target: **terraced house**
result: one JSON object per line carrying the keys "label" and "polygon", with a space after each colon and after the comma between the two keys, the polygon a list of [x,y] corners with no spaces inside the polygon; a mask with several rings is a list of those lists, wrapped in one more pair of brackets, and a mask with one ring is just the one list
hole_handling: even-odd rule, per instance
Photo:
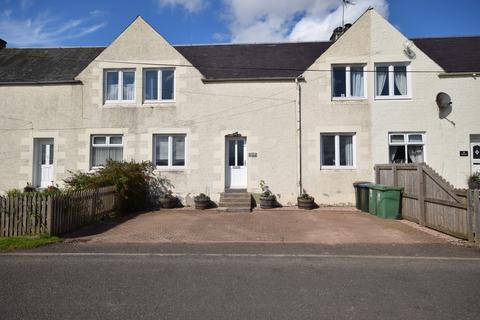
{"label": "terraced house", "polygon": [[161,175],[171,180],[177,193],[188,204],[193,195],[203,192],[218,200],[222,192],[229,189],[245,189],[249,192],[259,192],[259,180],[265,180],[283,205],[293,204],[302,187],[321,204],[341,204],[353,202],[352,181],[374,179],[374,164],[393,162],[426,162],[457,187],[465,187],[468,175],[480,168],[480,48],[480,37],[465,37],[408,39],[372,9],[368,10],[347,30],[339,29],[329,42],[172,46],[140,16],[107,47],[0,49],[0,190],[22,187],[29,183],[42,187],[63,182],[69,171],[88,171],[103,166],[107,159],[122,160],[153,161]]}

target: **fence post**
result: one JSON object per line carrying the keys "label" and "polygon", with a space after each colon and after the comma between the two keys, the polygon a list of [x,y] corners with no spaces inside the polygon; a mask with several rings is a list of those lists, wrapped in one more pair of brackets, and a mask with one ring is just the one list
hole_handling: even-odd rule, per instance
{"label": "fence post", "polygon": [[48,196],[47,199],[47,233],[50,237],[51,236],[53,235],[52,224],[53,203],[52,196]]}
{"label": "fence post", "polygon": [[421,226],[425,226],[426,224],[425,207],[425,185],[424,178],[423,165],[421,164],[417,164],[417,170],[418,190],[419,212],[419,222]]}
{"label": "fence post", "polygon": [[380,170],[378,166],[374,166],[375,174],[375,184],[379,184],[380,182]]}
{"label": "fence post", "polygon": [[467,211],[468,226],[469,228],[468,233],[468,237],[469,241],[473,241],[480,246],[480,190],[468,190],[467,199],[468,206]]}

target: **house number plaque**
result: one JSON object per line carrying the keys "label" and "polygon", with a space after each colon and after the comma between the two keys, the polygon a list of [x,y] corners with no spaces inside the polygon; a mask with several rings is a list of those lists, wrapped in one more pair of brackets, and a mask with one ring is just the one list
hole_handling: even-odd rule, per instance
{"label": "house number plaque", "polygon": [[460,157],[468,157],[468,151],[460,151]]}
{"label": "house number plaque", "polygon": [[248,153],[248,156],[251,158],[256,158],[257,157],[257,153],[255,152],[252,152]]}

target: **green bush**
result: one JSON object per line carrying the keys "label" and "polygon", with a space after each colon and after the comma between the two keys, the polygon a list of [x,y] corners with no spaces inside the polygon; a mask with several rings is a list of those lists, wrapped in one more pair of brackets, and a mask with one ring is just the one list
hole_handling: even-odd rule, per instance
{"label": "green bush", "polygon": [[150,162],[142,162],[138,163],[134,161],[128,162],[108,161],[104,167],[92,173],[71,172],[71,177],[64,180],[69,190],[78,191],[93,188],[97,188],[114,185],[122,198],[125,200],[126,210],[130,211],[141,210],[155,204],[155,195],[158,194],[159,182],[154,173],[155,166]]}
{"label": "green bush", "polygon": [[476,174],[471,175],[468,180],[468,185],[470,189],[480,189],[480,173],[474,173]]}

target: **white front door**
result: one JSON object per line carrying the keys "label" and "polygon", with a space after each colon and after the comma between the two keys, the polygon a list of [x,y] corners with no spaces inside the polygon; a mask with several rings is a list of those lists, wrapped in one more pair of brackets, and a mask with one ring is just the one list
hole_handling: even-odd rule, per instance
{"label": "white front door", "polygon": [[245,189],[247,186],[247,165],[246,161],[247,149],[246,137],[238,137],[233,138],[226,138],[226,188],[235,189]]}
{"label": "white front door", "polygon": [[49,186],[53,184],[54,170],[53,162],[54,160],[54,146],[53,139],[49,138],[41,138],[36,140],[36,153],[35,157],[36,163],[35,178],[34,185],[44,188]]}
{"label": "white front door", "polygon": [[471,142],[471,162],[472,174],[476,173],[480,173],[480,142]]}

